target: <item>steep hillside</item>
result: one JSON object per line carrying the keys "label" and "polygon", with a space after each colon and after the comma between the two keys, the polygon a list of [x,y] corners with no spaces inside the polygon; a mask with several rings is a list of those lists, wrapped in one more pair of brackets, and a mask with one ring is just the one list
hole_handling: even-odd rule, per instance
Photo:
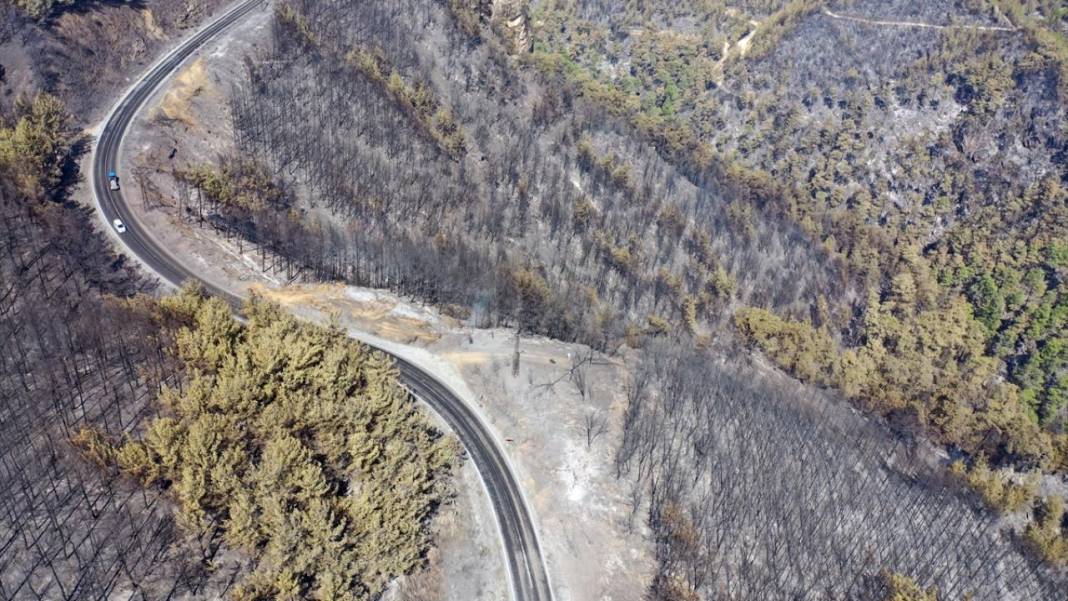
{"label": "steep hillside", "polygon": [[[1068,300],[1063,258],[1065,231],[1065,79],[1068,54],[1063,12],[1050,3],[980,2],[824,2],[796,0],[788,3],[649,3],[643,11],[595,2],[534,2],[535,64],[635,123],[635,127],[697,173],[706,164],[727,163],[772,187],[763,204],[798,224],[811,240],[848,264],[862,290],[856,319],[830,322],[830,333],[847,350],[841,361],[829,359],[804,371],[823,374],[817,381],[836,384],[870,408],[911,414],[957,445],[973,449],[975,444],[951,432],[978,428],[970,414],[993,412],[987,401],[962,392],[970,387],[985,397],[1008,394],[1021,416],[998,428],[1016,432],[985,451],[1055,467],[1063,458],[1068,358],[1064,352]],[[921,365],[934,366],[934,380],[954,383],[950,395],[897,381]],[[1016,387],[988,387],[995,373],[1007,377]],[[779,356],[787,365],[813,361],[813,357]],[[959,341],[916,346],[916,337]],[[958,323],[959,331],[921,326]],[[961,377],[966,371],[979,375],[970,386]],[[1027,422],[1038,423],[1049,435],[1036,434]],[[767,335],[758,344],[782,337],[764,329]]]}
{"label": "steep hillside", "polygon": [[[222,301],[206,302],[190,291],[179,300],[156,302],[156,283],[143,278],[99,231],[93,212],[66,200],[77,177],[74,159],[84,146],[78,131],[114,101],[114,92],[173,37],[198,24],[217,3],[163,1],[140,3],[82,3],[41,22],[28,20],[5,2],[0,5],[0,76],[4,91],[0,119],[0,473],[0,598],[14,600],[234,598],[239,580],[251,596],[313,585],[326,598],[369,598],[395,577],[423,564],[430,541],[428,520],[448,489],[454,444],[428,425],[410,394],[398,387],[393,363],[332,331],[301,325],[265,304],[258,304],[252,321],[270,331],[255,352],[241,345],[259,329],[240,327]],[[286,437],[232,438],[223,425],[231,422],[194,392],[177,407],[166,404],[172,395],[204,386],[204,365],[179,349],[207,351],[229,345],[270,362],[272,372],[297,390],[265,385],[254,388],[270,396],[239,410],[276,434],[279,412],[325,416],[324,401],[337,411],[328,421],[363,430],[351,433],[305,424]],[[229,482],[217,468],[245,443],[243,464],[227,463],[243,476],[259,471],[254,495],[235,497],[234,490],[200,490],[199,484]],[[298,361],[279,372],[275,355],[282,335],[305,342]],[[336,464],[311,455],[327,437],[334,443]],[[274,542],[270,553],[259,552],[274,536],[302,539],[299,551]],[[200,306],[202,323],[212,314],[214,331],[199,330],[194,316]],[[242,508],[257,513],[241,525],[231,520]],[[315,371],[333,391],[307,385]],[[247,389],[248,374],[229,374],[244,383],[229,390]],[[209,347],[212,333],[235,335]],[[423,451],[430,454],[424,467],[410,460]],[[212,501],[220,496],[240,501],[232,507]],[[385,520],[397,528],[388,536],[379,525]],[[390,432],[389,450],[375,432]],[[164,471],[179,456],[183,464],[174,472]],[[331,543],[335,557],[316,556]],[[206,377],[225,383],[227,370]],[[285,474],[292,477],[293,492],[282,485]],[[173,447],[157,447],[164,432]],[[359,487],[364,501],[346,494]],[[222,389],[206,396],[227,398]],[[368,422],[353,416],[365,409]],[[336,517],[348,505],[352,515]],[[363,403],[373,395],[378,406]]]}
{"label": "steep hillside", "polygon": [[[278,207],[230,215],[263,240],[319,272],[377,286],[384,282],[490,322],[518,317],[528,329],[608,347],[644,333],[682,332],[701,345],[731,337],[731,319],[746,338],[808,382],[840,388],[860,405],[913,425],[967,451],[1058,471],[1065,460],[1066,328],[1064,146],[1063,39],[1045,18],[996,7],[947,3],[915,11],[910,3],[830,5],[797,1],[783,5],[649,4],[642,12],[598,2],[536,3],[511,21],[533,33],[531,54],[495,36],[501,19],[462,3],[430,8],[415,4],[314,7],[300,2],[280,13],[275,46],[264,67],[250,69],[250,94],[233,100],[242,150],[300,178],[310,189],[312,229],[303,232],[268,218]],[[482,23],[481,42],[468,31],[471,22]],[[792,332],[803,332],[799,345],[783,345]],[[366,236],[348,237],[353,227],[367,228]]]}
{"label": "steep hillside", "polygon": [[[775,593],[780,598],[848,597],[861,588],[876,596],[904,582],[881,570],[899,571],[952,594],[985,599],[1052,599],[1063,584],[1064,536],[1057,504],[1068,462],[1066,321],[1065,64],[1064,12],[1049,2],[596,1],[476,2],[316,2],[281,2],[269,47],[254,57],[230,105],[240,154],[217,165],[185,165],[175,173],[215,225],[287,258],[309,275],[398,290],[432,303],[473,324],[502,324],[610,350],[639,349],[654,365],[636,377],[619,469],[636,477],[635,508],[648,501],[663,568],[652,592],[660,599],[684,599],[725,589],[739,598]],[[830,390],[832,409],[808,422],[803,409],[816,402],[795,388],[777,392],[756,376],[743,383],[716,366],[746,346],[807,383]],[[953,472],[913,472],[898,463],[893,447],[933,440],[956,465]],[[825,584],[810,581],[794,545],[793,515],[810,541],[841,560]],[[740,511],[766,470],[770,499],[793,498],[772,533],[758,529],[778,507]],[[863,437],[842,436],[843,399],[885,420]],[[760,429],[743,461],[730,455],[734,427]],[[847,524],[820,533],[843,502],[840,493],[858,503]],[[709,553],[728,530],[749,544],[736,555]],[[857,484],[852,492],[812,492],[804,468],[820,481]],[[899,523],[898,494],[914,494],[909,514],[928,526]],[[735,461],[754,476],[734,483],[717,469]],[[936,523],[962,529],[943,540],[928,530]],[[961,536],[971,541],[966,555],[950,555]],[[704,377],[718,394],[686,387]],[[870,533],[884,541],[856,554]],[[737,407],[730,395],[754,400]],[[811,462],[788,470],[798,456]]]}
{"label": "steep hillside", "polygon": [[169,42],[195,26],[221,6],[227,4],[226,0],[149,0],[133,3],[82,1],[58,5],[42,19],[34,19],[7,0],[0,1],[0,106],[9,109],[19,95],[41,90],[48,91],[62,98],[80,123],[87,123],[100,117],[99,111],[137,68],[150,60]]}

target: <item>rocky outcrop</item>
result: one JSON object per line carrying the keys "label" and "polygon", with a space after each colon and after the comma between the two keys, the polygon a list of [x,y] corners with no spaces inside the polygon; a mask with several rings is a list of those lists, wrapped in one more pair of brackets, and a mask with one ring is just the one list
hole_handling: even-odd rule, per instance
{"label": "rocky outcrop", "polygon": [[504,40],[510,52],[516,54],[532,51],[532,37],[530,33],[528,11],[529,0],[449,0],[450,8],[459,21],[461,27],[473,36],[478,36],[490,29]]}
{"label": "rocky outcrop", "polygon": [[529,25],[528,4],[527,0],[492,0],[492,19],[495,29],[509,44],[513,53],[523,53],[532,51],[532,38]]}

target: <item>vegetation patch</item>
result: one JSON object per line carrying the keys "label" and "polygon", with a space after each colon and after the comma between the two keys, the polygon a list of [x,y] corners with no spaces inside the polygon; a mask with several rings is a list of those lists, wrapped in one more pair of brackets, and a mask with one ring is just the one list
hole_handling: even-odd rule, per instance
{"label": "vegetation patch", "polygon": [[289,200],[282,188],[278,186],[265,166],[252,160],[236,160],[224,162],[217,168],[211,165],[196,165],[179,171],[177,175],[179,179],[188,183],[204,194],[207,199],[221,206],[224,215],[231,216],[229,212],[252,212],[263,211],[271,208],[278,210],[288,206]]}
{"label": "vegetation patch", "polygon": [[1012,513],[1031,507],[1039,486],[1037,474],[1030,475],[1021,482],[1012,481],[1003,473],[991,469],[985,457],[981,454],[969,468],[962,459],[951,464],[951,473],[977,492],[988,506],[1003,513]]}
{"label": "vegetation patch", "polygon": [[1066,520],[1065,501],[1059,497],[1053,496],[1043,500],[1037,512],[1036,518],[1028,527],[1026,531],[1026,538],[1040,556],[1048,562],[1063,567],[1068,565],[1068,520]]}
{"label": "vegetation patch", "polygon": [[784,320],[773,313],[762,309],[746,308],[735,313],[735,323],[745,337],[753,341],[776,362],[783,365],[803,379],[814,383],[826,385],[835,382],[839,368],[834,341],[825,333],[817,330],[807,323]]}
{"label": "vegetation patch", "polygon": [[390,65],[382,53],[358,48],[351,51],[347,56],[348,62],[369,78],[385,87],[389,94],[408,111],[414,115],[445,152],[455,157],[463,155],[466,150],[465,133],[450,111],[441,104],[430,87],[422,83],[412,84]]}
{"label": "vegetation patch", "polygon": [[254,299],[245,305],[246,325],[235,321],[224,301],[205,299],[197,289],[187,288],[179,295],[160,302],[158,318],[168,326],[186,376],[181,385],[165,389],[159,398],[160,415],[143,426],[139,434],[115,443],[95,430],[83,429],[75,438],[87,457],[101,464],[114,466],[143,485],[167,489],[176,503],[176,520],[198,540],[218,536],[250,557],[251,571],[234,591],[234,599],[375,599],[391,580],[420,566],[431,543],[426,523],[448,493],[448,472],[459,456],[458,444],[434,429],[416,408],[410,394],[399,385],[393,360],[348,339],[339,328],[320,328],[301,324],[275,306]]}
{"label": "vegetation patch", "polygon": [[882,576],[886,590],[883,601],[939,601],[940,597],[937,588],[931,588],[925,589],[921,587],[910,577],[900,574],[888,572],[884,572]]}
{"label": "vegetation patch", "polygon": [[11,177],[19,191],[30,197],[36,198],[56,190],[62,179],[64,166],[69,155],[69,141],[71,134],[69,117],[63,104],[55,97],[45,93],[39,93],[32,99],[21,99],[16,103],[14,124],[10,127],[3,127],[0,121],[0,165]]}

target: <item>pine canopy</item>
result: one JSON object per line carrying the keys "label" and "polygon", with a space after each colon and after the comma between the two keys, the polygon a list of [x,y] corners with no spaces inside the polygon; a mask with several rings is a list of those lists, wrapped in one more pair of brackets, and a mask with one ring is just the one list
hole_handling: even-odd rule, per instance
{"label": "pine canopy", "polygon": [[174,330],[175,352],[187,371],[182,386],[165,390],[159,397],[161,415],[144,425],[141,435],[114,446],[92,431],[77,437],[89,455],[101,463],[112,462],[145,486],[163,486],[174,493],[178,522],[197,534],[215,532],[251,558],[251,571],[235,590],[234,599],[368,599],[377,596],[391,580],[418,567],[429,547],[428,517],[448,493],[448,472],[458,456],[458,444],[434,429],[400,385],[392,359],[347,338],[340,329],[303,325],[274,306],[253,298],[243,309],[248,325],[238,324],[222,301],[204,298],[200,291],[192,287],[160,303],[159,315]]}

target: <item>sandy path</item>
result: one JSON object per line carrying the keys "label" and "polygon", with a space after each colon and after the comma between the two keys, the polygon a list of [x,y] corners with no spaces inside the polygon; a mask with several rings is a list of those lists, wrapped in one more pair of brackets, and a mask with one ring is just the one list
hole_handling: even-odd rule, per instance
{"label": "sandy path", "polygon": [[867,19],[867,18],[837,14],[824,7],[823,12],[826,16],[839,20],[851,21],[876,26],[910,27],[942,30],[951,29],[966,29],[980,31],[989,31],[1012,32],[1016,31],[1015,27],[990,26],[976,25],[938,25],[921,22]]}

